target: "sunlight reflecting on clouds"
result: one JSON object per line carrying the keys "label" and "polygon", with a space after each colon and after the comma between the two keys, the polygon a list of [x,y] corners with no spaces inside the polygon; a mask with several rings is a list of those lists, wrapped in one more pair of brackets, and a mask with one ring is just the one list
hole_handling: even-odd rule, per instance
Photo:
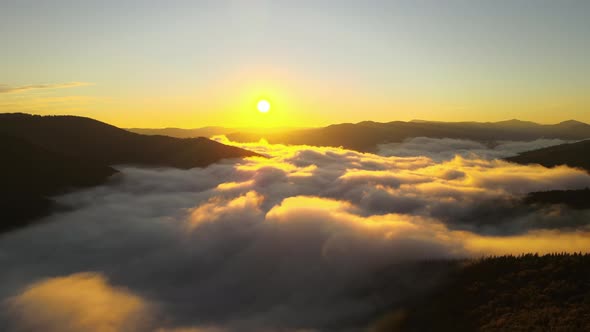
{"label": "sunlight reflecting on clouds", "polygon": [[[220,141],[258,152],[266,156],[224,161],[205,168],[192,170],[121,168],[121,176],[111,184],[59,197],[59,202],[72,209],[53,215],[44,223],[5,235],[0,244],[0,264],[6,272],[0,275],[0,293],[13,311],[8,323],[31,327],[55,324],[43,311],[47,307],[60,306],[68,316],[55,309],[56,317],[77,328],[98,320],[113,322],[102,331],[121,326],[130,331],[137,326],[150,325],[145,331],[269,331],[359,331],[345,328],[375,313],[381,296],[400,301],[437,281],[436,271],[414,269],[412,264],[425,260],[530,252],[590,251],[590,211],[557,206],[543,207],[522,204],[523,195],[531,191],[590,187],[590,174],[563,166],[551,168],[521,165],[475,156],[456,156],[439,161],[426,157],[388,157],[331,147],[273,145],[264,142],[237,144],[220,137]],[[107,312],[93,301],[121,304],[117,310]],[[60,304],[79,297],[74,308]],[[152,315],[157,322],[137,318]],[[94,270],[95,274],[75,274]],[[384,282],[388,288],[374,286]]]}
{"label": "sunlight reflecting on clouds", "polygon": [[4,308],[15,316],[13,328],[19,331],[71,332],[78,331],[99,332],[140,331],[148,325],[151,308],[144,300],[125,289],[112,287],[102,275],[93,273],[80,273],[64,277],[51,278],[37,282],[31,285],[19,295],[5,301]]}
{"label": "sunlight reflecting on clouds", "polygon": [[213,197],[206,203],[201,205],[192,211],[189,220],[191,225],[195,226],[207,222],[214,222],[226,216],[230,216],[232,215],[244,218],[250,214],[257,215],[261,213],[259,207],[264,198],[253,190],[243,195],[230,200],[225,200],[220,197]]}

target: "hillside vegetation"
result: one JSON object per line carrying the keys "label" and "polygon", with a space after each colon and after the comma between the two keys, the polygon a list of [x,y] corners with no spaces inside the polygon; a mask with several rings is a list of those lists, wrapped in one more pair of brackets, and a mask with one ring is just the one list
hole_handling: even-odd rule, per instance
{"label": "hillside vegetation", "polygon": [[396,309],[376,323],[373,330],[377,332],[392,331],[524,331],[587,331],[590,326],[590,254],[553,254],[541,256],[534,254],[529,255],[492,257],[471,261],[458,261],[454,272],[437,288],[427,296],[420,299],[403,309]]}

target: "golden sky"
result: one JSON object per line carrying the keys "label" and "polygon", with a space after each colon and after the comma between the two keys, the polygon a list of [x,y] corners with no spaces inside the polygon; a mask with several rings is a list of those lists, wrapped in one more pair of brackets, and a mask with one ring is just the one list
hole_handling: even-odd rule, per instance
{"label": "golden sky", "polygon": [[[590,122],[590,68],[589,19],[590,3],[542,1],[501,2],[429,1],[417,3],[410,1],[349,1],[338,3],[307,1],[216,1],[159,3],[108,0],[98,3],[62,0],[50,3],[21,1],[7,3],[0,13],[0,42],[3,46],[0,67],[0,112],[23,112],[39,114],[72,114],[91,117],[123,127],[177,127],[188,128],[216,125],[231,127],[256,126],[317,126],[343,122],[408,120],[417,119],[448,121],[497,121],[516,118],[544,123],[554,123],[569,119]],[[265,114],[257,111],[256,104],[261,98],[271,102],[271,111]]]}

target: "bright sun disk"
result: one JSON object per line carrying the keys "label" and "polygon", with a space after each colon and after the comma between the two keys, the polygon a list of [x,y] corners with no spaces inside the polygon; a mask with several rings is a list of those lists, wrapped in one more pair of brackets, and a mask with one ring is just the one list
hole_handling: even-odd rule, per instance
{"label": "bright sun disk", "polygon": [[257,108],[260,112],[265,113],[269,111],[271,106],[270,107],[270,103],[266,100],[260,100],[257,105]]}

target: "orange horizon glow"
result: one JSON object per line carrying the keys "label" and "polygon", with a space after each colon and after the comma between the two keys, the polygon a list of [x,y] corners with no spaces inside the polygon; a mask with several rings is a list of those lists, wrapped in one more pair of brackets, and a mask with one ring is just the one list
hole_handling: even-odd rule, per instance
{"label": "orange horizon glow", "polygon": [[[102,85],[81,83],[65,85],[61,88],[37,90],[31,89],[15,93],[0,93],[0,111],[29,113],[44,115],[75,115],[89,117],[123,128],[197,128],[209,126],[220,126],[230,128],[248,128],[317,127],[341,123],[355,123],[363,121],[383,122],[420,120],[458,122],[467,121],[492,122],[517,119],[545,124],[552,124],[571,119],[590,123],[590,114],[581,107],[582,103],[571,102],[570,113],[558,111],[567,107],[539,101],[527,103],[513,100],[485,100],[456,104],[447,98],[428,100],[418,95],[386,96],[370,89],[371,82],[363,81],[354,76],[312,79],[288,69],[259,66],[210,81],[206,86],[159,92],[144,96],[145,92],[118,96],[101,95]],[[261,113],[257,106],[262,99],[271,102],[271,112]],[[80,95],[70,95],[75,91]],[[564,99],[563,105],[569,105]]]}

